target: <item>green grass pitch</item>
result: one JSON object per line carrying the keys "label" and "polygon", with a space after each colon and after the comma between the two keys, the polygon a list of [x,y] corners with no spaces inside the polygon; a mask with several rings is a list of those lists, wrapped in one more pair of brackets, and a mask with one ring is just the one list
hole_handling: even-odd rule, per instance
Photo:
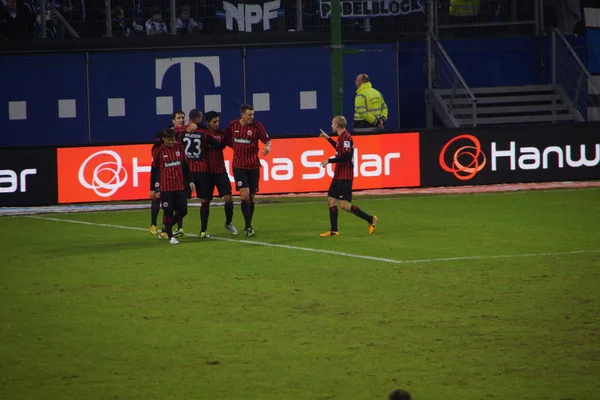
{"label": "green grass pitch", "polygon": [[[409,390],[416,400],[549,399],[598,400],[600,385],[600,189],[499,194],[389,198],[355,198],[355,204],[380,218],[376,234],[369,236],[365,222],[340,210],[340,237],[320,238],[318,234],[328,229],[328,213],[325,199],[257,205],[255,215],[256,238],[230,235],[223,227],[223,208],[212,208],[209,231],[215,236],[237,241],[203,240],[188,235],[175,247],[148,234],[149,210],[40,216],[62,221],[25,217],[0,217],[0,399],[130,399],[383,400],[397,386]],[[192,207],[183,227],[187,233],[199,233],[199,209]],[[236,205],[234,223],[243,229],[240,208]]]}

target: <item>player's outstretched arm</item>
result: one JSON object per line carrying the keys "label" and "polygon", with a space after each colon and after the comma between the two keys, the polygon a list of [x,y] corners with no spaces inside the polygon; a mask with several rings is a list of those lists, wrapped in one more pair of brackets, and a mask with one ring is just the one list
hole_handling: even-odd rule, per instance
{"label": "player's outstretched arm", "polygon": [[322,137],[326,138],[331,145],[335,148],[336,148],[337,144],[330,136],[321,129],[320,132],[320,137]]}

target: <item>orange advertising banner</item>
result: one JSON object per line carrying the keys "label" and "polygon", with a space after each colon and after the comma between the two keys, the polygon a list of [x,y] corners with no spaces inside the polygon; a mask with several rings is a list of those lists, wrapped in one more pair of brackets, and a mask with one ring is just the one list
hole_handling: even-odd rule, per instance
{"label": "orange advertising banner", "polygon": [[[150,184],[151,145],[122,145],[114,146],[58,148],[58,203],[95,202],[126,200],[140,200],[149,198]],[[320,167],[320,161],[335,155],[335,149],[323,138],[299,138],[295,139],[274,139],[271,154],[261,158],[261,169],[260,194],[291,193],[327,191],[333,175],[333,165],[329,164],[326,168]],[[419,133],[403,133],[355,136],[354,177],[353,188],[357,190],[420,186],[419,155]],[[232,152],[228,147],[225,151],[226,166],[235,194],[235,183],[231,173]]]}

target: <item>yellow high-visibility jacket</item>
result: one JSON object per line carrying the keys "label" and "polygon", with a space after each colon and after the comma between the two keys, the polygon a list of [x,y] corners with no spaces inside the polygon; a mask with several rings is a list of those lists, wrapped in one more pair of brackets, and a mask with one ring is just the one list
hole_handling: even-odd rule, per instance
{"label": "yellow high-visibility jacket", "polygon": [[450,0],[450,6],[449,11],[450,15],[455,16],[473,16],[479,14],[480,6],[480,0]]}
{"label": "yellow high-visibility jacket", "polygon": [[388,115],[388,108],[381,93],[377,90],[373,88],[371,82],[365,82],[356,91],[354,121],[365,121],[375,126],[377,120],[384,117],[387,121]]}

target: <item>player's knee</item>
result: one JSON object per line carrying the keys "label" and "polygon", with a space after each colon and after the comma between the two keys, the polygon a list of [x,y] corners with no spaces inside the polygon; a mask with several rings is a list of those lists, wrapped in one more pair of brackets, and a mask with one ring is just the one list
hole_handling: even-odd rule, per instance
{"label": "player's knee", "polygon": [[226,195],[222,197],[224,198],[223,199],[225,203],[233,203],[233,200],[231,195]]}
{"label": "player's knee", "polygon": [[339,206],[345,211],[350,212],[351,210],[351,203],[345,200],[341,200]]}

